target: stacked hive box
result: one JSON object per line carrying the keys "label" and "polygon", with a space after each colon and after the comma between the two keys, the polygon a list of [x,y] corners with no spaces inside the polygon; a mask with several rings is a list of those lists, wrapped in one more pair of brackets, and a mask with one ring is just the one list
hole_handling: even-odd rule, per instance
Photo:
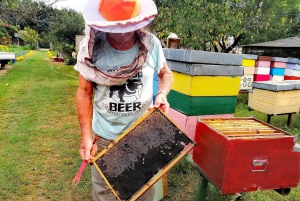
{"label": "stacked hive box", "polygon": [[244,70],[244,75],[241,77],[240,90],[247,90],[252,89],[252,84],[254,76],[255,70],[255,61],[256,61],[258,56],[256,55],[250,55],[244,54],[243,57],[242,66]]}
{"label": "stacked hive box", "polygon": [[288,63],[287,63],[285,72],[284,77],[285,80],[300,80],[300,63],[299,59],[293,58],[288,58]]}
{"label": "stacked hive box", "polygon": [[174,76],[174,82],[171,90],[167,97],[171,107],[170,116],[193,140],[194,137],[195,127],[198,116],[210,116],[214,115],[221,116],[231,116],[235,111],[237,96],[239,91],[240,79],[243,74],[243,68],[240,67],[242,63],[243,55],[237,55],[220,53],[178,49],[164,49],[164,53],[167,60],[168,65],[172,71]]}
{"label": "stacked hive box", "polygon": [[286,64],[288,60],[289,59],[285,58],[273,57],[271,62],[271,66],[270,73],[272,82],[273,81],[280,81],[284,80],[284,76],[285,72]]}
{"label": "stacked hive box", "polygon": [[253,109],[265,113],[269,115],[274,115],[294,113],[298,113],[300,104],[300,81],[292,80],[285,80],[283,81],[275,81],[257,82],[253,82],[253,93],[249,93],[249,100],[248,105]]}
{"label": "stacked hive box", "polygon": [[273,57],[263,56],[258,56],[258,60],[256,60],[255,64],[255,68],[254,81],[269,81],[270,79],[270,69],[272,58]]}

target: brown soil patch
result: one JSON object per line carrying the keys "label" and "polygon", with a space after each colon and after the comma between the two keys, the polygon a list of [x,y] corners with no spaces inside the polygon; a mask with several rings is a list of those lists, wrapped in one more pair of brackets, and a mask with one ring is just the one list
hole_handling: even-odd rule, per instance
{"label": "brown soil patch", "polygon": [[5,65],[5,67],[4,68],[0,70],[0,77],[4,75],[4,73],[5,75],[7,71],[12,68],[12,65]]}

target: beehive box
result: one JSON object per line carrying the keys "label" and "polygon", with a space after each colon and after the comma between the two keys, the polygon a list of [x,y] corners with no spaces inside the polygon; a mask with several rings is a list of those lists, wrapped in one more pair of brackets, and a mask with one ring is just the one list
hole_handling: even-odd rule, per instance
{"label": "beehive box", "polygon": [[256,82],[263,81],[269,81],[271,77],[270,75],[256,74],[254,74],[254,81],[258,81]]}
{"label": "beehive box", "polygon": [[247,192],[260,190],[290,188],[298,186],[300,175],[300,153],[293,151],[295,144],[293,135],[265,123],[254,118],[230,118],[226,119],[199,119],[197,123],[195,138],[197,145],[193,151],[193,159],[200,169],[204,176],[220,190],[222,194],[232,194],[240,192]]}
{"label": "beehive box", "polygon": [[257,60],[258,56],[256,55],[251,55],[243,54],[243,57],[242,66],[240,66],[244,69],[244,73],[242,77],[241,76],[240,86],[239,90],[244,91],[242,90],[247,90],[252,89],[252,84],[255,72],[255,61]]}
{"label": "beehive box", "polygon": [[173,71],[174,81],[172,85],[172,90],[191,96],[236,96],[238,95],[240,80],[240,76],[193,76],[186,74],[174,72]]}
{"label": "beehive box", "polygon": [[249,94],[248,106],[253,109],[271,115],[283,114],[294,113],[299,113],[300,97],[300,81],[269,81],[267,82],[253,82],[253,92]]}
{"label": "beehive box", "polygon": [[253,89],[253,93],[249,93],[249,99],[248,103],[249,107],[255,110],[268,114],[272,114],[276,115],[278,114],[297,113],[299,112],[300,96],[300,90],[283,91],[275,92],[266,90],[258,89]]}
{"label": "beehive box", "polygon": [[195,139],[195,132],[198,118],[229,118],[233,117],[233,114],[220,114],[212,115],[194,116],[188,116],[178,111],[171,108],[170,109],[168,115],[177,126],[182,130],[193,140]]}
{"label": "beehive box", "polygon": [[237,100],[237,96],[189,96],[185,94],[178,92],[174,90],[171,90],[167,96],[168,100],[169,103],[172,108],[188,116],[210,115],[219,114],[233,114],[235,111],[236,104]]}
{"label": "beehive box", "polygon": [[169,119],[164,113],[157,109],[152,109],[104,150],[96,156],[93,162],[95,166],[106,183],[118,200],[136,200],[178,162],[195,146],[194,142]]}
{"label": "beehive box", "polygon": [[171,91],[168,95],[168,100],[170,104],[170,107],[188,116],[210,115],[219,114],[232,114],[235,110],[237,96],[239,92],[240,79],[243,74],[243,68],[240,67],[244,56],[236,54],[228,54],[195,50],[171,49],[165,48],[163,50],[169,66],[174,76],[174,80]]}

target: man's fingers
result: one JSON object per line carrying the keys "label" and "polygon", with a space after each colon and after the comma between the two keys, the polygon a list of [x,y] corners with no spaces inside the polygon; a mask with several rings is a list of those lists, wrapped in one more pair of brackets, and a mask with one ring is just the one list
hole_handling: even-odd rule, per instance
{"label": "man's fingers", "polygon": [[94,144],[91,151],[91,156],[95,156],[97,152],[98,148],[96,144]]}

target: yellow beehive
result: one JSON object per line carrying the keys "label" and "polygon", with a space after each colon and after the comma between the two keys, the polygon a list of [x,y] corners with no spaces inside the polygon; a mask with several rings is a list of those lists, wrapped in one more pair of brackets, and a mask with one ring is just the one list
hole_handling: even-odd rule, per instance
{"label": "yellow beehive", "polygon": [[175,72],[173,72],[174,78],[174,82],[172,86],[172,89],[183,94],[190,96],[237,96],[239,91],[240,80],[241,76],[193,76],[186,74]]}
{"label": "yellow beehive", "polygon": [[255,60],[251,59],[243,59],[242,64],[242,66],[250,67],[254,67],[255,65]]}
{"label": "yellow beehive", "polygon": [[276,91],[272,91],[259,89],[254,88],[253,93],[249,93],[249,99],[248,106],[253,109],[268,114],[278,115],[277,114],[298,113],[299,112],[300,100],[300,90]]}

